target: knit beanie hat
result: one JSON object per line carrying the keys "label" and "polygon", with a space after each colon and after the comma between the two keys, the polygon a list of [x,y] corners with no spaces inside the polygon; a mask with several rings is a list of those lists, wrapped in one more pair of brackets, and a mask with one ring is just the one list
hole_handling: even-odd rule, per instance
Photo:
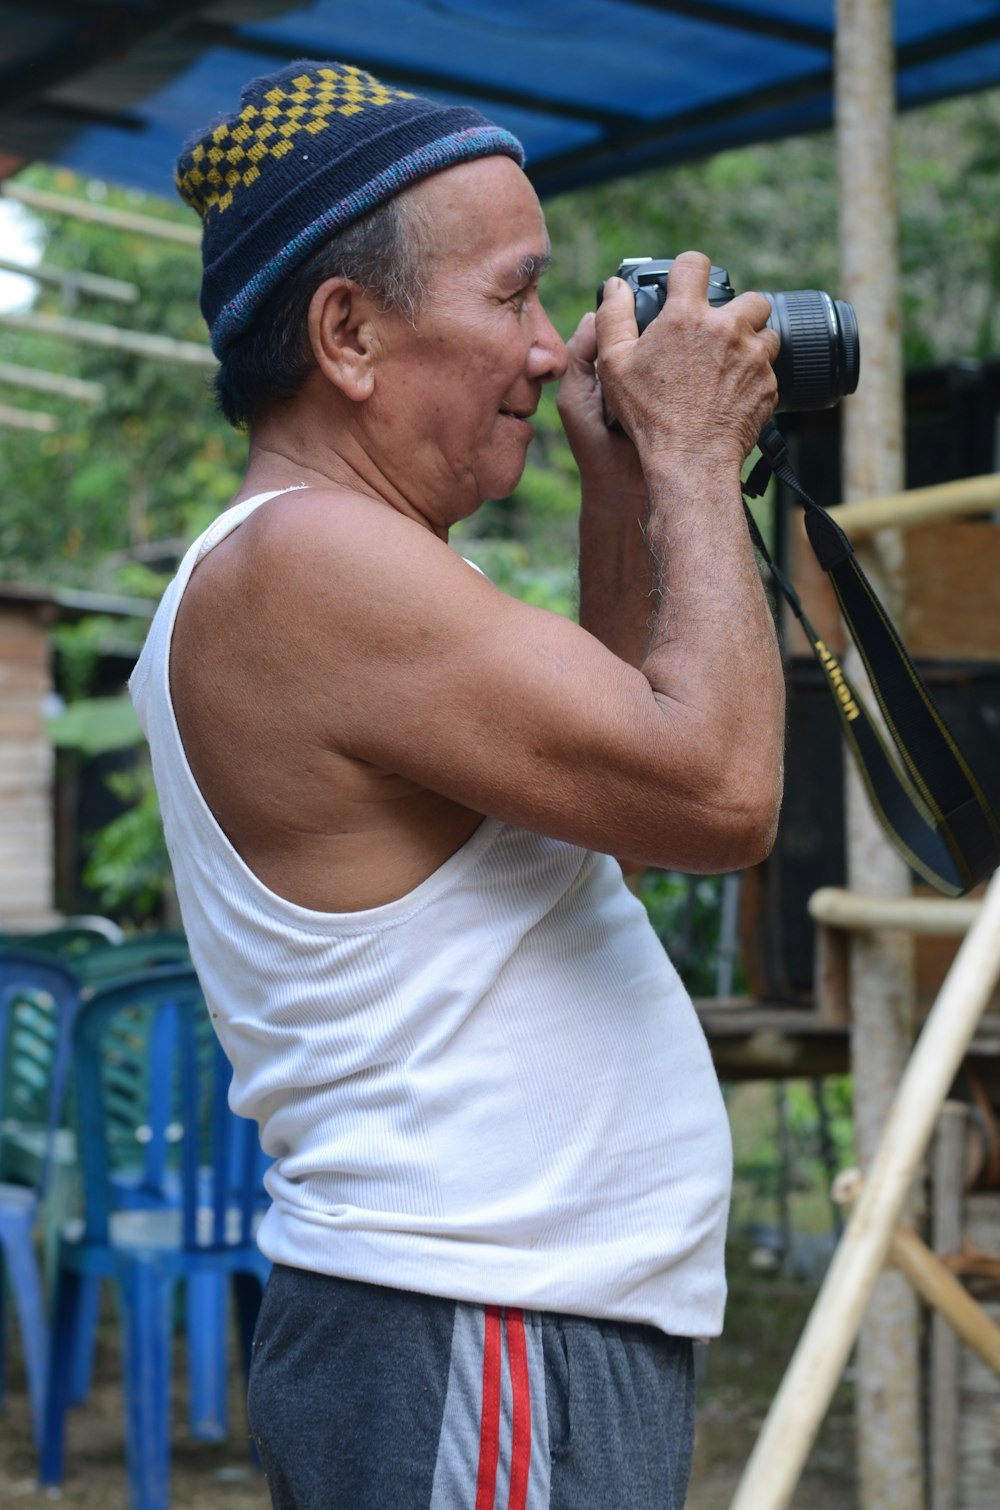
{"label": "knit beanie hat", "polygon": [[446,106],[382,83],[363,70],[343,63],[300,60],[273,74],[253,80],[242,89],[240,109],[190,141],[177,161],[176,180],[179,195],[197,210],[203,222],[201,310],[208,324],[212,348],[219,357],[247,327],[272,290],[322,242],[410,185],[442,169],[478,157],[501,153],[524,165],[521,142],[471,108]]}

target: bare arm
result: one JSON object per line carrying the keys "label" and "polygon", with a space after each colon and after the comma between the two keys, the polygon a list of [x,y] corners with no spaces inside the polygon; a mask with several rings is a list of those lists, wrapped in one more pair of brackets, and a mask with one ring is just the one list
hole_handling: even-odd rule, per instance
{"label": "bare arm", "polygon": [[619,658],[638,668],[646,657],[655,605],[652,562],[646,539],[649,494],[634,444],[622,431],[609,432],[604,420],[604,401],[596,373],[597,342],[594,313],[587,313],[567,347],[568,367],[560,387],[559,408],[581,471],[580,548],[580,622]]}
{"label": "bare arm", "polygon": [[[363,827],[393,830],[395,778],[464,808],[648,866],[714,871],[753,863],[771,844],[780,788],[780,671],[769,618],[740,511],[739,465],[774,401],[768,346],[758,334],[768,312],[766,301],[745,295],[721,312],[706,307],[707,259],[695,259],[694,289],[655,340],[636,341],[630,295],[606,297],[597,321],[602,375],[636,445],[649,493],[648,559],[662,579],[652,637],[633,654],[611,649],[586,628],[501,594],[432,532],[376,497],[332,487],[287,494],[256,514],[210,558],[211,590],[187,605],[192,656],[211,642],[214,651],[200,672],[209,706],[226,694],[231,721],[247,730],[242,757],[229,763],[271,834],[314,824],[314,794],[336,786],[346,767],[393,775]],[[583,491],[610,527],[608,487],[595,488],[592,469]],[[329,819],[337,831],[355,821],[344,814]],[[617,613],[615,589],[606,598],[612,618]],[[677,373],[689,370],[689,395]]]}
{"label": "bare arm", "polygon": [[[686,255],[674,268],[667,308],[638,341],[630,292],[617,280],[608,284],[601,314],[585,316],[569,346],[570,362],[560,391],[560,410],[581,471],[581,621],[621,657],[642,668],[655,692],[665,693],[704,720],[707,760],[715,747],[729,752],[734,772],[744,758],[757,765],[757,782],[748,768],[747,791],[773,780],[775,817],[780,796],[784,714],[783,678],[773,625],[744,521],[739,484],[739,469],[773,403],[769,375],[757,374],[758,406],[746,402],[747,373],[744,353],[706,346],[702,294],[707,259]],[[598,365],[635,443],[604,425],[604,401],[596,381]],[[598,330],[604,347],[598,362]]]}

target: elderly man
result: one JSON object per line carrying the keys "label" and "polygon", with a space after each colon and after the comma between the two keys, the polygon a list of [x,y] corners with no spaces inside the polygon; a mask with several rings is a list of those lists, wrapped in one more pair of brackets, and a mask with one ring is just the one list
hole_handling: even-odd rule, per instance
{"label": "elderly man", "polygon": [[[565,346],[543,311],[538,289],[551,249],[517,140],[476,113],[409,95],[349,65],[304,61],[245,87],[239,108],[186,149],[177,182],[204,220],[203,308],[219,360],[222,411],[250,434],[245,485],[181,563],[132,679],[149,740],[183,917],[217,1031],[233,1065],[232,1105],[258,1122],[271,1165],[260,1245],[274,1264],[256,1335],[249,1412],[276,1508],[355,1510],[664,1510],[684,1504],[693,1430],[691,1339],[720,1331],[731,1154],[722,1099],[694,1009],[621,871],[651,865],[710,872],[751,864],[769,851],[780,798],[784,692],[775,636],[741,511],[740,470],[776,400],[768,301],[754,293],[710,309],[707,258],[692,252],[676,260],[664,311],[638,339],[630,289],[615,278]],[[542,384],[560,379],[559,411],[581,472],[580,625],[508,598],[448,545],[449,527],[519,482]],[[604,423],[605,395],[624,428]]]}

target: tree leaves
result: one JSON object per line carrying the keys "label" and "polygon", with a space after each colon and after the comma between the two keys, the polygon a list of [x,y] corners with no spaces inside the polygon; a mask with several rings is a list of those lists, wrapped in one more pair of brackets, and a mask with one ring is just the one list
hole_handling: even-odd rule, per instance
{"label": "tree leaves", "polygon": [[70,748],[91,757],[117,750],[135,747],[143,743],[144,737],[129,696],[87,698],[70,704],[46,721],[48,731],[55,747]]}

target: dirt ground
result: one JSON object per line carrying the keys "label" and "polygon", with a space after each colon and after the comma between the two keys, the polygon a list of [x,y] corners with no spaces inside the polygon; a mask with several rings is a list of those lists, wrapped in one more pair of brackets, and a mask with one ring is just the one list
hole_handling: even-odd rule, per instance
{"label": "dirt ground", "polygon": [[[742,1274],[731,1265],[731,1295],[725,1337],[709,1346],[700,1360],[699,1409],[695,1463],[686,1510],[726,1510],[813,1298],[812,1287],[770,1275]],[[122,1400],[112,1318],[103,1325],[92,1391],[86,1403],[71,1413],[66,1446],[66,1478],[60,1490],[43,1492],[37,1488],[35,1457],[15,1335],[9,1339],[7,1355],[8,1393],[0,1423],[0,1510],[40,1510],[56,1501],[66,1510],[126,1510]],[[192,1442],[185,1431],[182,1353],[179,1343],[175,1386],[171,1504],[178,1510],[270,1510],[262,1475],[250,1463],[240,1372],[234,1366],[229,1440],[217,1445]],[[793,1500],[794,1510],[856,1510],[850,1387],[844,1384],[833,1402]]]}
{"label": "dirt ground", "polygon": [[[748,1272],[730,1259],[730,1293],[725,1334],[707,1347],[699,1395],[694,1468],[685,1510],[727,1510],[815,1297],[816,1285]],[[791,1502],[795,1510],[857,1510],[852,1386],[847,1380],[838,1387]]]}

